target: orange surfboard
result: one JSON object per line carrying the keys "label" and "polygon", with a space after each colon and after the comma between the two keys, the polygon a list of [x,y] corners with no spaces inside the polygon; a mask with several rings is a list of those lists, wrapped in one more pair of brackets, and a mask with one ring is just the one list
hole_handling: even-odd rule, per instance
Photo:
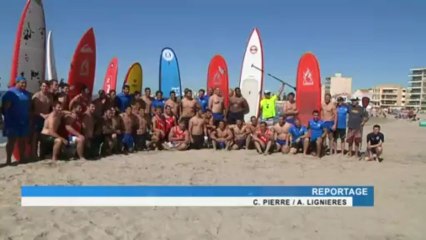
{"label": "orange surfboard", "polygon": [[308,122],[312,117],[312,112],[315,110],[321,111],[321,81],[319,64],[317,58],[311,53],[309,52],[304,54],[301,58],[299,62],[297,73],[296,94],[296,105],[299,112],[298,116],[304,126],[307,126]]}
{"label": "orange surfboard", "polygon": [[93,89],[94,81],[96,65],[96,50],[95,37],[94,33],[93,28],[90,28],[84,35],[81,39],[74,53],[70,68],[68,79],[68,83],[70,86],[69,98],[71,99],[80,93],[83,87],[86,86],[92,95]]}

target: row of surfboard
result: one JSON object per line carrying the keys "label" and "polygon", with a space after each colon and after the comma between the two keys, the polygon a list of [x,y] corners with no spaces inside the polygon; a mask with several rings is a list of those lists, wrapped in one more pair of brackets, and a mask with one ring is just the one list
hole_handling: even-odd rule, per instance
{"label": "row of surfboard", "polygon": [[[18,25],[13,55],[10,81],[8,86],[14,86],[16,77],[20,75],[27,79],[27,90],[33,93],[39,90],[39,82],[44,79],[58,79],[55,62],[52,32],[49,32],[46,40],[46,26],[43,5],[41,0],[28,0],[25,6]],[[264,63],[262,42],[258,29],[254,29],[249,39],[243,59],[239,84],[243,95],[247,100],[250,106],[250,112],[246,115],[248,120],[250,116],[257,116],[259,103],[261,99],[264,82]],[[302,122],[306,123],[310,117],[313,109],[320,109],[321,91],[320,73],[318,61],[312,53],[306,53],[301,58],[298,66],[296,84],[297,105]],[[82,88],[87,87],[92,93],[95,79],[96,59],[96,46],[94,30],[91,28],[83,35],[76,48],[70,66],[68,81],[70,88],[70,99],[80,93]],[[182,87],[177,56],[171,48],[164,48],[161,52],[159,78],[159,88],[167,98],[170,91],[174,90],[178,96],[182,94]],[[228,69],[225,59],[220,55],[216,55],[211,59],[208,69],[206,88],[219,88],[224,96],[226,106],[229,102],[229,86]],[[143,73],[142,66],[138,63],[134,63],[127,72],[124,84],[129,85],[132,92],[142,90],[143,80]],[[115,56],[108,65],[103,85],[103,89],[107,92],[117,88],[118,60]]]}

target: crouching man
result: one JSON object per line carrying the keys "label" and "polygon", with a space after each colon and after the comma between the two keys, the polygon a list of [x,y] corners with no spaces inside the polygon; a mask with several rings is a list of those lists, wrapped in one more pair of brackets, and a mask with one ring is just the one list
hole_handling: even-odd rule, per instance
{"label": "crouching man", "polygon": [[368,155],[366,158],[367,162],[368,161],[372,160],[377,161],[382,159],[380,157],[383,152],[384,134],[380,132],[380,126],[378,125],[374,125],[373,130],[373,132],[369,133],[367,136],[367,151]]}
{"label": "crouching man", "polygon": [[61,152],[62,147],[67,145],[69,142],[58,134],[58,130],[61,123],[62,115],[62,104],[59,102],[55,102],[53,105],[53,110],[47,117],[44,122],[43,128],[41,132],[40,139],[40,158],[43,159],[46,154],[52,153],[52,160],[54,161],[58,160]]}

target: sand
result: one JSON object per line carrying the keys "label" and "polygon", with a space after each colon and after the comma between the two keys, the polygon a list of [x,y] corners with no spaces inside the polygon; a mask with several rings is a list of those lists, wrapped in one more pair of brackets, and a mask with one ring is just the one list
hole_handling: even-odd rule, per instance
{"label": "sand", "polygon": [[[373,122],[380,122],[385,136],[385,158],[382,163],[358,161],[354,158],[327,156],[320,160],[276,154],[266,157],[257,155],[254,151],[215,152],[208,150],[185,152],[153,152],[124,156],[115,156],[96,161],[84,161],[61,162],[53,167],[43,162],[0,168],[0,239],[206,239],[425,239],[426,233],[426,128],[420,128],[417,123],[411,123],[404,120],[389,120],[377,119],[369,122],[366,128],[371,129]],[[375,185],[375,206],[371,208],[184,208],[169,207],[161,208],[20,208],[20,188],[21,184],[112,185],[317,185]]]}

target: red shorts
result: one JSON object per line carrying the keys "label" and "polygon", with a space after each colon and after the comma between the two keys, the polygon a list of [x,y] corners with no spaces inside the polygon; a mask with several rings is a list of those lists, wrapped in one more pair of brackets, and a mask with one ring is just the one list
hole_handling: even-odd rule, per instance
{"label": "red shorts", "polygon": [[361,130],[359,129],[348,129],[347,138],[347,143],[352,144],[354,141],[357,145],[358,144],[361,142]]}

